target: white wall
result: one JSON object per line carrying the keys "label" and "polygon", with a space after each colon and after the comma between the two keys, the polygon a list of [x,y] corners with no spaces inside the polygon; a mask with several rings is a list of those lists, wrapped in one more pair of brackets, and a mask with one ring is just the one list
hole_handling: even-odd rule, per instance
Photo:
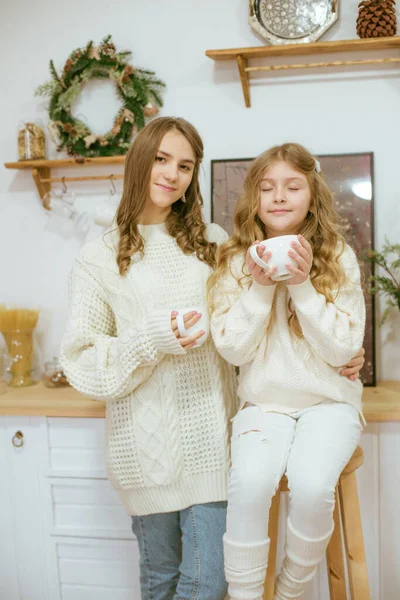
{"label": "white wall", "polygon": [[[26,0],[15,0],[0,7],[0,29],[2,41],[3,83],[0,98],[0,164],[17,159],[16,136],[20,119],[46,120],[43,100],[34,97],[33,90],[49,78],[48,63],[51,57],[60,70],[69,53],[92,39],[97,42],[110,32],[119,49],[132,49],[134,64],[153,69],[167,84],[163,115],[183,116],[195,124],[204,138],[206,147],[203,188],[208,217],[210,204],[210,159],[253,156],[272,144],[289,140],[300,141],[316,153],[373,151],[375,155],[376,244],[381,245],[385,234],[393,241],[400,238],[400,208],[398,160],[400,72],[398,67],[377,71],[367,67],[363,69],[313,71],[279,74],[260,79],[251,88],[252,108],[245,109],[236,67],[233,62],[215,63],[204,56],[205,49],[253,46],[262,43],[247,25],[247,0],[191,0],[157,1],[121,0],[112,3],[101,0],[70,0],[66,3],[43,0],[32,4]],[[42,310],[39,329],[45,356],[57,353],[65,318],[67,272],[80,245],[76,242],[64,240],[44,231],[45,217],[29,172],[0,169],[0,300],[37,304]],[[395,326],[378,333],[378,377],[399,379],[400,333],[398,319]],[[342,3],[340,20],[323,39],[354,39],[358,0],[348,0]],[[83,184],[74,187],[82,202],[93,208],[97,197],[107,195],[106,186]],[[101,99],[92,113],[98,124],[103,118],[109,122],[115,107]],[[55,149],[50,146],[47,155],[55,157]]]}

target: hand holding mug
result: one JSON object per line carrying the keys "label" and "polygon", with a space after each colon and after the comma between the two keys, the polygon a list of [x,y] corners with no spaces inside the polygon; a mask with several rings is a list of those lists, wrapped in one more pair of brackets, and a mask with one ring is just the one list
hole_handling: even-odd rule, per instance
{"label": "hand holding mug", "polygon": [[201,312],[195,308],[193,309],[182,309],[179,311],[173,311],[171,314],[171,324],[172,330],[182,347],[186,350],[200,346],[204,343],[207,337],[207,320],[202,310]]}
{"label": "hand holding mug", "polygon": [[276,266],[272,266],[271,268],[261,266],[255,261],[254,252],[256,252],[259,259],[266,264],[272,255],[271,251],[265,251],[265,246],[257,240],[252,245],[248,250],[246,256],[246,266],[253,278],[259,285],[266,286],[276,284],[271,278],[276,271]]}
{"label": "hand holding mug", "polygon": [[[249,248],[250,257],[258,266],[265,271],[274,282],[287,280],[293,278],[293,273],[287,267],[288,262],[297,268],[297,264],[289,254],[289,250],[291,247],[291,242],[297,240],[297,235],[284,235],[267,239],[261,242],[256,242]],[[262,246],[263,250],[259,253]]]}
{"label": "hand holding mug", "polygon": [[287,263],[286,266],[289,272],[293,274],[290,280],[290,285],[298,285],[306,281],[310,273],[313,261],[313,252],[310,244],[302,235],[298,235],[296,240],[291,242],[291,247],[288,252],[289,256],[296,264],[294,267],[292,263]]}

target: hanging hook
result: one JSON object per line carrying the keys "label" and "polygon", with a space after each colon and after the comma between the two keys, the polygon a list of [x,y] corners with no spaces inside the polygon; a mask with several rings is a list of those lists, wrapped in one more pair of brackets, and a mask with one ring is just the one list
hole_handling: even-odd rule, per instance
{"label": "hanging hook", "polygon": [[62,181],[63,191],[64,195],[67,191],[67,187],[65,181],[65,177],[62,177]]}
{"label": "hanging hook", "polygon": [[111,195],[116,195],[116,187],[114,181],[114,176],[112,173],[110,176],[111,188],[110,193],[111,191]]}

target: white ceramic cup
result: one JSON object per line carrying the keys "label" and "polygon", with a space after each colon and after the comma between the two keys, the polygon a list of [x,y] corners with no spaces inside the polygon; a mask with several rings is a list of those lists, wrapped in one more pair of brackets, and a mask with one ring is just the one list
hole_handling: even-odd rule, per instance
{"label": "white ceramic cup", "polygon": [[[178,311],[178,315],[176,317],[178,329],[180,337],[191,337],[203,329],[206,333],[199,338],[198,337],[196,346],[201,346],[206,340],[208,336],[209,332],[209,322],[208,309],[203,306],[197,306],[193,307],[189,307],[180,309],[175,309]],[[188,328],[185,327],[184,319],[184,315],[188,313],[195,311],[203,315],[196,324]]]}
{"label": "white ceramic cup", "polygon": [[[285,264],[289,263],[296,267],[297,267],[297,263],[289,256],[288,252],[291,247],[291,242],[298,240],[297,235],[284,235],[265,240],[250,248],[250,256],[256,264],[266,270],[268,270],[275,266],[277,267],[276,271],[271,277],[272,280],[277,281],[281,281],[288,280],[294,276],[287,268]],[[265,246],[264,253],[271,251],[273,256],[266,262],[259,257],[257,249],[261,245]]]}

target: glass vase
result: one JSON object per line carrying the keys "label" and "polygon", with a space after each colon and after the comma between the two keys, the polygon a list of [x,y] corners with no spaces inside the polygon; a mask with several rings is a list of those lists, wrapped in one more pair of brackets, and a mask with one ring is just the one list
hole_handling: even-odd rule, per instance
{"label": "glass vase", "polygon": [[17,387],[23,387],[35,384],[40,380],[40,362],[39,351],[34,336],[34,329],[30,330],[3,330],[2,333],[7,347],[8,359],[6,362],[5,379],[10,386]]}

